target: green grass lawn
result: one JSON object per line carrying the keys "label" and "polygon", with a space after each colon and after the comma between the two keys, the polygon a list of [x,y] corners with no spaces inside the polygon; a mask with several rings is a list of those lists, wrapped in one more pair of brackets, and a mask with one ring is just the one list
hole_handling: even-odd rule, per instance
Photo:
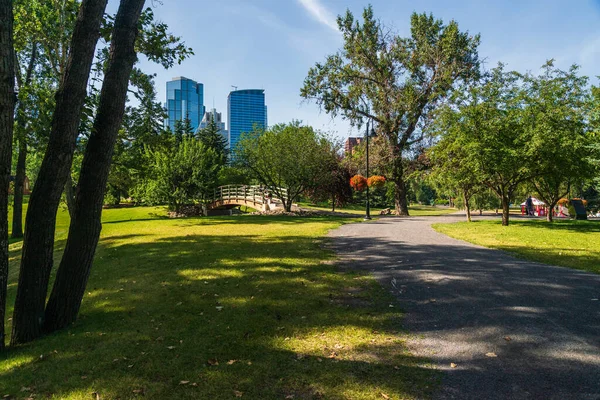
{"label": "green grass lawn", "polygon": [[[12,398],[109,399],[149,398],[154,399],[230,399],[238,397],[253,399],[343,399],[424,398],[437,383],[437,375],[408,353],[404,345],[406,337],[400,326],[402,315],[390,296],[369,276],[337,271],[330,253],[321,246],[325,232],[350,220],[331,217],[305,218],[249,216],[173,219],[163,219],[164,209],[157,208],[105,209],[102,236],[78,321],[71,327],[0,355],[0,395]],[[9,306],[14,302],[21,242],[11,243],[11,269],[9,283]],[[57,263],[66,237],[69,216],[61,210],[57,223]]]}
{"label": "green grass lawn", "polygon": [[556,220],[552,224],[542,220],[519,220],[511,219],[509,227],[502,227],[499,221],[477,221],[470,223],[434,224],[433,228],[452,237],[487,247],[508,251],[526,259],[583,270],[600,274],[600,221],[584,221]]}
{"label": "green grass lawn", "polygon": [[[439,206],[411,205],[409,208],[409,212],[411,216],[433,216],[449,214],[456,212],[457,209],[447,207]],[[341,208],[336,208],[336,212],[352,214],[357,214],[364,215],[366,206],[357,204],[349,204]],[[322,211],[331,211],[331,206],[324,203],[315,204],[306,202],[300,202],[299,206],[304,209],[312,209]],[[371,215],[377,216],[383,208],[375,207],[371,209]]]}

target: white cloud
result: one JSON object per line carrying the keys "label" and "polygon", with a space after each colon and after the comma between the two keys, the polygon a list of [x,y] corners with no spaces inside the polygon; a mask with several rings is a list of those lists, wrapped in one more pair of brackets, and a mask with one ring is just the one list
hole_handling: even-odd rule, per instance
{"label": "white cloud", "polygon": [[335,16],[320,3],[320,0],[297,0],[309,13],[314,19],[324,25],[337,32],[338,28]]}

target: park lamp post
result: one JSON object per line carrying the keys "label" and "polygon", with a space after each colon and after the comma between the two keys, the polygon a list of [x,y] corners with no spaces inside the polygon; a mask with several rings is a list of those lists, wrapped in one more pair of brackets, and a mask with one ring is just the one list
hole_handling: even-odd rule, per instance
{"label": "park lamp post", "polygon": [[[370,134],[369,129],[369,124],[370,120],[371,119],[367,120],[366,129],[366,175],[367,180],[368,182],[369,174],[369,138]],[[364,218],[364,220],[370,220],[372,219],[370,213],[370,197],[369,186],[367,182],[366,195],[366,214]]]}

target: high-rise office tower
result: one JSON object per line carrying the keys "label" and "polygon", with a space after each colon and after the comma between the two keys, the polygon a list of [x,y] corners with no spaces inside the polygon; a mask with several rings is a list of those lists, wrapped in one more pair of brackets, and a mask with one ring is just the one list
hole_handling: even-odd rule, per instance
{"label": "high-rise office tower", "polygon": [[264,90],[258,89],[246,89],[242,90],[236,90],[229,93],[228,100],[228,117],[229,139],[230,149],[234,150],[242,134],[252,131],[255,125],[261,128],[267,128],[267,107],[265,104],[265,95]]}
{"label": "high-rise office tower", "polygon": [[204,91],[203,84],[184,77],[176,77],[167,83],[167,98],[166,107],[168,116],[164,124],[174,130],[176,121],[188,118],[194,131],[197,129],[203,117],[205,111],[204,102]]}
{"label": "high-rise office tower", "polygon": [[226,130],[225,123],[222,119],[222,114],[218,112],[213,108],[212,110],[205,112],[204,116],[200,124],[198,129],[203,129],[207,127],[213,118],[220,132],[228,141],[228,148],[229,146],[228,130]]}

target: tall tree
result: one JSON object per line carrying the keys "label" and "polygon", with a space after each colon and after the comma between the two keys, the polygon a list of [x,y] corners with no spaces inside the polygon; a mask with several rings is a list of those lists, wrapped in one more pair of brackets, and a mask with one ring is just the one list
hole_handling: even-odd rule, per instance
{"label": "tall tree", "polygon": [[13,40],[13,21],[12,0],[0,0],[0,352],[5,346],[5,318],[8,272],[8,192],[11,168],[13,127],[14,123],[15,83],[14,49]]}
{"label": "tall tree", "polygon": [[197,137],[206,147],[214,149],[221,159],[223,164],[225,164],[227,159],[227,138],[223,135],[213,117],[211,117],[210,121],[206,127],[197,131]]}
{"label": "tall tree", "polygon": [[87,94],[86,88],[96,45],[100,35],[100,27],[107,0],[83,0],[79,9],[76,25],[72,37],[68,60],[59,90],[56,95],[56,107],[53,115],[50,139],[35,186],[29,202],[17,293],[14,310],[11,343],[16,344],[23,343],[33,340],[41,334],[44,317],[44,310],[49,278],[53,263],[53,251],[56,215],[61,195],[70,170],[81,112]]}
{"label": "tall tree", "polygon": [[[19,101],[15,112],[17,120],[17,134],[18,154],[13,194],[14,194],[13,216],[11,238],[19,238],[23,237],[22,220],[22,210],[25,180],[26,176],[27,140],[27,126],[26,117],[23,108],[24,101]],[[15,69],[17,73],[17,82],[20,90],[26,90],[30,87],[37,58],[37,43],[33,42],[31,50],[31,53],[26,71],[25,80],[20,77],[20,69],[17,65]]]}
{"label": "tall tree", "polygon": [[90,138],[87,144],[80,174],[75,204],[74,218],[71,222],[67,242],[45,313],[44,330],[49,332],[62,328],[76,319],[88,279],[102,226],[101,221],[102,207],[114,146],[122,120],[127,96],[129,80],[137,56],[134,48],[138,32],[138,22],[145,0],[121,0],[115,21],[111,43],[110,56],[101,91],[98,110]]}
{"label": "tall tree", "polygon": [[460,31],[456,22],[452,21],[446,25],[431,15],[413,13],[411,17],[411,37],[403,38],[392,33],[373,15],[373,10],[371,5],[364,10],[361,24],[348,9],[345,15],[338,17],[338,26],[343,35],[344,44],[342,50],[336,54],[328,56],[325,63],[318,63],[310,69],[301,90],[301,97],[315,100],[319,106],[332,115],[341,115],[355,125],[360,125],[365,118],[376,122],[378,134],[386,136],[390,142],[392,153],[391,179],[395,186],[395,210],[397,215],[408,215],[407,191],[403,159],[403,153],[424,139],[424,124],[433,110],[444,101],[457,82],[476,78],[479,74],[479,61],[477,51],[479,35],[473,36]]}
{"label": "tall tree", "polygon": [[258,129],[242,137],[234,154],[234,159],[237,164],[249,170],[259,182],[263,184],[282,201],[286,211],[290,212],[293,203],[301,193],[310,188],[317,182],[320,175],[326,172],[331,159],[330,146],[325,138],[309,126],[302,126],[298,120],[288,124],[278,124],[268,130]]}
{"label": "tall tree", "polygon": [[68,48],[75,24],[79,0],[14,0],[13,7],[15,15],[15,35],[16,75],[19,92],[16,114],[15,140],[18,147],[18,156],[15,170],[12,238],[23,237],[22,216],[24,187],[28,154],[30,150],[43,151],[47,141],[45,135],[49,129],[50,123],[49,115],[55,107],[51,98],[57,88],[67,62]]}
{"label": "tall tree", "polygon": [[554,208],[560,199],[568,195],[571,187],[591,179],[596,171],[590,160],[594,153],[587,121],[586,106],[589,100],[588,78],[578,75],[578,66],[572,66],[567,72],[554,67],[553,59],[543,65],[543,71],[539,76],[525,75],[527,109],[525,127],[532,137],[528,144],[530,153],[536,156],[536,174],[532,177],[531,182],[538,196],[548,206],[547,221],[552,222]]}
{"label": "tall tree", "polygon": [[453,147],[461,150],[452,155],[461,158],[460,164],[466,167],[499,197],[502,204],[502,225],[507,226],[509,222],[509,205],[518,187],[535,175],[535,154],[530,153],[528,147],[531,137],[530,133],[524,129],[525,98],[523,94],[523,81],[518,73],[504,71],[503,65],[499,65],[481,82],[459,92],[453,105],[445,110],[443,117],[448,119],[447,129],[452,132],[450,140],[454,143]]}

